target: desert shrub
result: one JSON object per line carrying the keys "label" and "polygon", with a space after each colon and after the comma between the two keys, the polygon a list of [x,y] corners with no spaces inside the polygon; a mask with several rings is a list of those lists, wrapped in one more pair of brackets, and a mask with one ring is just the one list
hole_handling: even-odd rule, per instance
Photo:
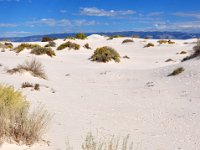
{"label": "desert shrub", "polygon": [[159,44],[167,44],[168,42],[168,40],[161,40],[157,41]]}
{"label": "desert shrub", "polygon": [[23,84],[22,82],[21,88],[27,88],[35,86],[33,84],[28,82],[24,82]]}
{"label": "desert shrub", "polygon": [[87,38],[86,34],[84,33],[77,33],[75,36],[76,39],[80,39],[83,40]]}
{"label": "desert shrub", "polygon": [[7,70],[7,73],[11,74],[18,73],[23,73],[24,71],[29,72],[34,76],[37,77],[45,79],[47,79],[47,77],[43,68],[43,66],[40,61],[36,60],[37,59],[33,59],[30,61],[25,61],[25,63],[17,66],[18,67],[16,67],[12,69]]}
{"label": "desert shrub", "polygon": [[187,54],[187,52],[185,51],[181,51],[180,54]]}
{"label": "desert shrub", "polygon": [[126,43],[135,42],[133,40],[129,39],[125,39],[122,43],[122,44]]}
{"label": "desert shrub", "polygon": [[42,42],[48,42],[53,41],[53,39],[47,36],[45,37],[43,37],[41,41]]}
{"label": "desert shrub", "polygon": [[92,49],[91,48],[87,42],[84,46],[84,48],[88,49]]}
{"label": "desert shrub", "polygon": [[75,43],[73,43],[69,41],[67,42],[62,44],[56,49],[58,50],[62,50],[66,48],[78,50],[80,49],[80,45]]}
{"label": "desert shrub", "polygon": [[34,86],[34,90],[38,90],[36,91],[40,90],[40,84],[35,84]]}
{"label": "desert shrub", "polygon": [[168,44],[175,44],[175,42],[170,40],[168,40]]}
{"label": "desert shrub", "polygon": [[125,36],[119,35],[112,35],[114,36],[110,36],[107,40],[111,40],[115,38],[121,38]]}
{"label": "desert shrub", "polygon": [[132,38],[140,38],[140,36],[138,35],[133,35]]}
{"label": "desert shrub", "polygon": [[46,54],[51,57],[55,56],[56,55],[54,51],[50,48],[46,47],[35,47],[37,48],[33,48],[31,51],[31,54],[40,55]]}
{"label": "desert shrub", "polygon": [[168,59],[164,62],[169,62],[173,61],[171,58],[169,59]]}
{"label": "desert shrub", "polygon": [[36,111],[32,112],[29,111],[30,105],[29,103],[20,91],[15,90],[13,87],[9,86],[4,86],[0,85],[0,135],[0,139],[1,141],[5,140],[6,141],[17,142],[17,143],[30,145],[41,140],[41,138],[48,125],[49,119],[50,119],[49,115],[46,110],[45,111],[43,107],[38,108]]}
{"label": "desert shrub", "polygon": [[194,52],[189,56],[185,57],[182,61],[184,61],[192,59],[198,57],[200,57],[200,41],[198,38],[197,43],[193,48]]}
{"label": "desert shrub", "polygon": [[124,56],[123,57],[123,58],[128,59],[130,59],[130,57],[126,55]]}
{"label": "desert shrub", "polygon": [[18,54],[19,53],[25,49],[25,48],[28,49],[32,49],[37,47],[41,47],[41,46],[37,44],[33,44],[23,43],[14,48],[14,52],[15,50]]}
{"label": "desert shrub", "polygon": [[174,76],[179,74],[183,72],[184,70],[184,68],[182,67],[178,67],[180,68],[177,68],[170,74],[167,76]]}
{"label": "desert shrub", "polygon": [[154,44],[153,43],[149,43],[144,46],[145,48],[148,47],[154,47]]}
{"label": "desert shrub", "polygon": [[56,47],[56,43],[52,41],[49,42],[49,43],[44,46],[45,47]]}
{"label": "desert shrub", "polygon": [[107,46],[103,46],[105,47],[97,48],[94,53],[91,57],[90,60],[94,61],[103,62],[108,62],[112,60],[114,60],[116,62],[120,62],[120,57],[119,53],[112,48]]}
{"label": "desert shrub", "polygon": [[3,44],[4,43],[0,43],[0,48],[5,49],[9,49],[7,48],[12,49],[13,48],[13,44],[11,43],[6,42]]}

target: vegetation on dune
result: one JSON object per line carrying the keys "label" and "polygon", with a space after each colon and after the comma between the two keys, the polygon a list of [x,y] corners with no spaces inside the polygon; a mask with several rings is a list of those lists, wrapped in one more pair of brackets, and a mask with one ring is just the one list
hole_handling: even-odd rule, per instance
{"label": "vegetation on dune", "polygon": [[75,43],[73,43],[69,41],[67,42],[62,44],[56,49],[58,50],[62,50],[66,48],[77,50],[81,49],[80,48],[80,45]]}
{"label": "vegetation on dune", "polygon": [[124,39],[126,40],[122,41],[122,44],[126,43],[130,43],[135,42],[131,39]]}
{"label": "vegetation on dune", "polygon": [[45,47],[56,47],[56,43],[54,41],[50,41],[49,43],[44,46]]}
{"label": "vegetation on dune", "polygon": [[42,38],[41,42],[49,42],[55,40],[47,36]]}
{"label": "vegetation on dune", "polygon": [[200,58],[200,38],[199,40],[198,38],[197,43],[193,48],[194,52],[189,56],[185,57],[182,61],[191,60],[189,59],[198,58],[196,57]]}
{"label": "vegetation on dune", "polygon": [[80,39],[83,40],[87,38],[86,34],[84,33],[77,33],[75,36],[76,39]]}
{"label": "vegetation on dune", "polygon": [[18,54],[19,53],[25,49],[33,49],[37,47],[42,47],[40,45],[36,44],[23,43],[14,48],[14,52],[15,50]]}
{"label": "vegetation on dune", "polygon": [[37,48],[33,48],[31,51],[31,54],[40,55],[46,54],[51,57],[56,56],[55,52],[50,48],[48,47],[35,47]]}
{"label": "vegetation on dune", "polygon": [[120,57],[119,53],[112,48],[107,46],[103,46],[105,47],[97,48],[94,53],[91,57],[90,60],[94,61],[103,62],[108,62],[112,60],[114,60],[116,62],[120,62]]}
{"label": "vegetation on dune", "polygon": [[158,40],[160,41],[156,41],[160,44],[174,44],[176,43],[170,40]]}
{"label": "vegetation on dune", "polygon": [[111,40],[115,38],[121,38],[125,36],[119,35],[112,35],[114,36],[110,36],[107,40]]}
{"label": "vegetation on dune", "polygon": [[138,35],[133,35],[132,38],[140,38],[140,36]]}
{"label": "vegetation on dune", "polygon": [[33,88],[33,89],[38,91],[40,89],[40,85],[38,84],[33,84],[28,82],[24,82],[23,84],[22,82],[21,88]]}
{"label": "vegetation on dune", "polygon": [[149,47],[154,47],[154,44],[153,43],[149,43],[145,45],[144,48]]}
{"label": "vegetation on dune", "polygon": [[30,61],[24,61],[26,62],[12,69],[7,70],[7,73],[11,74],[18,73],[22,73],[26,71],[26,72],[30,72],[34,77],[38,77],[43,79],[47,79],[46,73],[45,72],[43,68],[43,66],[40,61],[36,60],[37,59],[33,59]]}
{"label": "vegetation on dune", "polygon": [[40,140],[42,136],[48,125],[49,119],[50,121],[50,116],[46,110],[42,107],[40,107],[36,110],[33,112],[29,112],[30,105],[29,103],[20,91],[15,90],[13,87],[9,86],[4,86],[0,85],[0,137],[0,141],[5,141],[16,142],[20,144],[22,144],[31,145]]}
{"label": "vegetation on dune", "polygon": [[180,68],[176,68],[173,72],[168,75],[169,76],[173,76],[177,75],[181,73],[185,70],[183,67],[178,67]]}
{"label": "vegetation on dune", "polygon": [[11,43],[6,42],[4,43],[0,43],[0,48],[5,49],[12,49],[13,48],[13,44]]}
{"label": "vegetation on dune", "polygon": [[86,43],[83,47],[87,49],[91,49],[91,46],[90,48],[89,43]]}

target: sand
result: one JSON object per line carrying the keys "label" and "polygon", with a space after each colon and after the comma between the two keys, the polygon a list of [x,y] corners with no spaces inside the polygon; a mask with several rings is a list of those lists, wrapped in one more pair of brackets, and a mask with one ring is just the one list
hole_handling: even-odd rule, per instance
{"label": "sand", "polygon": [[[134,43],[121,44],[123,40],[128,38],[120,38],[109,40],[105,37],[97,35],[93,35],[84,40],[75,40],[74,42],[78,43],[82,46],[88,42],[93,50],[88,50],[82,47],[79,51],[70,50],[56,51],[56,56],[52,58],[45,55],[37,56],[31,54],[26,50],[19,54],[12,51],[1,52],[0,55],[0,80],[1,84],[6,84],[11,85],[23,92],[31,103],[33,108],[41,104],[53,115],[51,123],[47,132],[43,137],[44,140],[49,141],[49,145],[41,142],[30,147],[24,146],[18,146],[14,144],[2,144],[1,150],[66,150],[66,143],[68,139],[74,150],[81,150],[81,145],[87,132],[99,130],[106,134],[113,134],[119,136],[123,136],[130,134],[134,150],[196,150],[200,148],[200,115],[200,95],[199,91],[200,87],[200,60],[192,60],[181,63],[181,59],[190,54],[193,46],[196,39],[186,40],[173,40],[177,44],[167,45],[169,44],[158,45],[157,40],[147,39],[133,39]],[[36,58],[41,61],[48,76],[48,80],[39,79],[28,74],[20,74],[10,75],[5,72],[5,68],[12,68],[30,58]],[[98,63],[87,60],[93,53],[95,49],[104,46],[110,46],[117,50],[123,58],[126,54],[131,59],[126,59],[122,58],[120,63],[111,62],[107,63]],[[41,87],[40,91],[33,91],[30,89],[21,89],[21,84],[26,81],[33,83],[39,83]],[[167,77],[176,67],[184,67],[185,71],[179,75]],[[150,42],[154,43],[156,47],[143,48],[145,44]],[[58,45],[65,42],[61,39],[55,41]],[[177,54],[184,50],[188,52],[187,54]],[[35,42],[44,46],[47,43]],[[174,61],[169,62],[164,62],[170,58]],[[21,43],[13,43],[15,46]],[[190,44],[183,44],[186,42]]]}

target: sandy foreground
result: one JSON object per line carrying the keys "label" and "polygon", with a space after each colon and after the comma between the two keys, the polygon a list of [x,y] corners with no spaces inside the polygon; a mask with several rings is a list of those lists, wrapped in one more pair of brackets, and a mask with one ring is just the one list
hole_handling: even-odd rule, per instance
{"label": "sandy foreground", "polygon": [[[21,53],[17,54],[11,51],[1,52],[0,55],[0,83],[5,84],[12,85],[17,89],[21,90],[31,103],[33,108],[43,103],[46,109],[53,115],[51,123],[48,130],[43,139],[49,141],[49,145],[41,142],[30,147],[11,144],[3,144],[0,149],[5,150],[66,150],[66,142],[68,139],[74,150],[80,150],[82,143],[87,132],[99,130],[105,134],[112,134],[122,136],[129,134],[133,143],[134,150],[196,150],[200,149],[200,69],[200,60],[192,60],[181,63],[180,60],[190,54],[193,46],[197,39],[185,40],[174,40],[176,44],[169,45],[167,44],[159,45],[156,40],[133,39],[134,43],[121,44],[123,40],[128,38],[119,38],[111,40],[101,36],[93,35],[86,40],[76,40],[74,41],[82,46],[88,42],[93,50],[88,50],[82,47],[79,51],[65,49],[61,51],[56,51],[56,56],[52,58],[46,55],[40,56],[31,55],[27,49]],[[10,75],[5,72],[5,68],[12,68],[34,57],[41,61],[48,76],[48,80],[39,79],[28,74],[18,74]],[[122,57],[126,55],[131,59],[126,59],[122,58],[120,63],[111,62],[107,63],[98,63],[87,60],[93,53],[96,47],[110,46],[117,50]],[[40,91],[32,91],[29,89],[20,89],[23,82],[39,83],[41,87]],[[185,71],[181,74],[177,76],[167,77],[176,67],[184,67]],[[147,48],[143,48],[148,41],[154,43],[156,47]],[[55,41],[59,45],[65,41],[60,39]],[[187,51],[187,54],[176,54],[182,51]],[[170,58],[175,61],[169,62],[164,62]],[[46,43],[37,42],[38,44],[45,45]],[[13,43],[15,46],[21,43]]]}

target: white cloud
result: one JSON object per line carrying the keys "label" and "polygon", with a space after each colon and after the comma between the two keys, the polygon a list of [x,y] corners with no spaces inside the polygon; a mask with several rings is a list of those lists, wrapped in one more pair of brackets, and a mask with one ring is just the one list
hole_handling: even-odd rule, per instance
{"label": "white cloud", "polygon": [[58,27],[62,27],[71,26],[69,27],[76,26],[89,26],[98,24],[95,22],[97,21],[90,21],[82,19],[80,20],[72,20],[64,19],[58,20],[50,18],[45,18],[38,20],[30,21],[26,23],[24,23],[28,26],[32,27],[39,26],[43,26]]}
{"label": "white cloud", "polygon": [[119,10],[109,10],[99,9],[95,7],[84,7],[86,8],[81,8],[80,13],[82,14],[80,15],[95,16],[108,16],[106,17],[121,16],[135,14],[136,12],[132,10],[124,10],[126,11]]}
{"label": "white cloud", "polygon": [[0,27],[17,27],[18,25],[17,24],[5,23],[0,23]]}
{"label": "white cloud", "polygon": [[176,12],[178,13],[174,13],[173,15],[181,17],[189,17],[196,18],[200,19],[200,12],[187,13],[183,12]]}

